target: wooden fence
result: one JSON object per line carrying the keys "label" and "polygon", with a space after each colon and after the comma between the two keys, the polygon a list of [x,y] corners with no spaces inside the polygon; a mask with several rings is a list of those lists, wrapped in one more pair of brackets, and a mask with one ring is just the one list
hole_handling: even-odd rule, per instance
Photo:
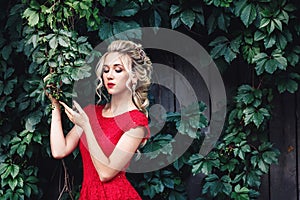
{"label": "wooden fence", "polygon": [[300,127],[300,91],[296,94],[284,94],[275,98],[274,110],[273,117],[270,123],[270,140],[274,145],[274,147],[278,148],[281,152],[278,165],[272,165],[269,174],[264,177],[261,189],[262,194],[260,198],[262,200],[300,200]]}
{"label": "wooden fence", "polygon": [[[261,195],[258,200],[300,200],[300,91],[296,94],[285,93],[274,97],[274,101],[272,118],[269,125],[269,137],[275,148],[279,149],[281,153],[279,159],[278,165],[272,165],[268,174],[263,177],[262,184],[260,189]],[[207,88],[205,84],[194,71],[190,71],[191,69],[183,59],[165,53],[163,54],[154,54],[156,55],[153,60],[167,65],[172,67],[187,78],[200,99],[209,105],[209,96]],[[228,97],[228,100],[232,98],[231,93],[238,85],[251,82],[251,73],[247,72],[239,65],[228,70],[222,75],[224,80]],[[172,111],[177,110],[179,106],[175,94],[163,88],[155,88],[153,91],[155,96],[159,99],[157,103],[161,104],[168,111]],[[199,193],[201,175],[197,177],[192,178],[188,184],[189,191],[188,191],[190,199],[194,199]],[[188,91],[185,91],[176,80],[172,79],[171,75],[164,78],[160,76],[160,85],[174,85],[175,92],[179,90],[182,96],[188,95]],[[209,111],[205,114],[209,115]]]}

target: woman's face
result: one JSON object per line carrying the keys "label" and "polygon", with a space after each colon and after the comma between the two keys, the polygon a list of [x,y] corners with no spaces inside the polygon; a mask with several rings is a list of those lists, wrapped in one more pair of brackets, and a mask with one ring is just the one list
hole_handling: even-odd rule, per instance
{"label": "woman's face", "polygon": [[105,86],[109,94],[114,95],[119,94],[123,92],[126,92],[131,91],[127,88],[126,84],[129,78],[129,74],[127,70],[125,69],[129,66],[125,67],[121,59],[120,58],[120,54],[116,52],[112,52],[107,55],[104,61],[102,78]]}

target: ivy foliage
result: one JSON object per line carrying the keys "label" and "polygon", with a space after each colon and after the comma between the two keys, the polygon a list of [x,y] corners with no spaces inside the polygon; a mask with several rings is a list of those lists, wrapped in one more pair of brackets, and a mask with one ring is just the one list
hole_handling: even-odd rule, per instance
{"label": "ivy foliage", "polygon": [[[191,155],[198,154],[200,145],[203,139],[204,131],[203,127],[207,127],[208,122],[206,117],[203,114],[206,109],[206,105],[201,102],[198,104],[192,104],[187,107],[182,108],[181,112],[171,112],[166,114],[164,127],[156,134],[150,138],[146,145],[141,150],[143,156],[136,161],[130,164],[139,166],[139,160],[147,160],[151,162],[155,161],[159,166],[166,166],[160,170],[144,173],[138,176],[131,174],[127,176],[131,178],[134,185],[144,197],[146,199],[187,199],[187,192],[186,192],[184,179],[188,177],[192,168],[188,163],[188,160]],[[176,143],[175,136],[178,137],[177,133],[181,135],[181,142],[194,141],[183,155],[176,155]],[[182,118],[190,119],[188,120],[182,120]],[[152,122],[153,126],[157,125]],[[170,161],[175,160],[174,163]]]}
{"label": "ivy foliage", "polygon": [[[195,140],[187,152],[168,167],[133,178],[132,181],[144,198],[177,199],[185,199],[187,195],[185,185],[185,176],[190,173],[202,173],[206,175],[201,190],[202,196],[198,199],[253,199],[258,198],[262,175],[268,173],[270,165],[277,162],[279,153],[268,140],[268,123],[272,115],[273,96],[286,92],[294,93],[298,90],[300,77],[299,64],[300,47],[297,39],[300,33],[299,4],[292,0],[265,0],[249,1],[245,0],[235,1],[229,0],[179,1],[137,0],[133,1],[125,0],[118,1],[114,0],[67,0],[63,1],[49,0],[12,0],[3,3],[0,9],[0,78],[0,174],[1,178],[0,199],[45,199],[40,182],[45,176],[39,173],[40,161],[50,157],[49,142],[49,103],[45,97],[45,91],[52,93],[57,98],[62,98],[68,102],[72,96],[72,83],[92,75],[89,64],[100,54],[92,48],[105,39],[127,30],[145,26],[170,28],[183,32],[198,40],[209,52],[220,68],[225,69],[236,66],[244,70],[250,70],[252,78],[250,82],[235,86],[236,93],[231,97],[232,101],[223,135],[214,149],[207,155],[203,156],[196,153],[201,144],[201,131],[206,125],[204,116],[200,114],[200,123],[195,121],[180,123],[179,116],[185,113],[168,113],[166,127],[145,145],[143,151],[149,152],[160,148],[159,152],[148,159],[171,155],[173,146],[176,142],[173,137],[176,131]],[[129,31],[123,39],[142,38],[141,31]],[[66,122],[66,132],[71,126]],[[206,107],[202,104],[200,112]]]}

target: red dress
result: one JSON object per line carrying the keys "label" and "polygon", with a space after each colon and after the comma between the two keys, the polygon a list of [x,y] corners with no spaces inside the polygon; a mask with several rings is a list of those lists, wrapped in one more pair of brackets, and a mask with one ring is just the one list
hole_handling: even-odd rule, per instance
{"label": "red dress", "polygon": [[[80,193],[80,200],[103,200],[101,199],[110,200],[137,200],[141,198],[125,176],[125,170],[118,173],[114,178],[107,182],[101,182],[99,177],[93,164],[87,146],[85,134],[83,133],[80,140],[79,146],[82,158],[83,166],[83,178],[82,187]],[[133,110],[114,117],[106,117],[102,116],[103,106],[98,106],[90,105],[85,108],[85,111],[89,117],[90,123],[94,134],[99,144],[106,156],[110,155],[123,133],[133,128],[140,126],[144,126],[148,131],[148,137],[149,135],[148,120],[144,114],[137,110]]]}

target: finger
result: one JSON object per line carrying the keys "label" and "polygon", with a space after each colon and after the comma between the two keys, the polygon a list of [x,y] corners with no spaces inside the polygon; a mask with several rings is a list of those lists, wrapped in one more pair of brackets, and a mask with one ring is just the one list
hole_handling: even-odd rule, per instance
{"label": "finger", "polygon": [[74,123],[73,119],[73,115],[66,110],[65,111],[65,112],[70,121]]}
{"label": "finger", "polygon": [[62,105],[64,106],[62,107],[66,108],[64,109],[70,112],[71,114],[72,112],[70,111],[73,111],[70,107],[63,102],[61,101],[58,102]]}
{"label": "finger", "polygon": [[68,111],[70,110],[65,109],[65,112],[69,118],[72,117],[73,119],[73,112]]}
{"label": "finger", "polygon": [[80,113],[84,113],[84,111],[80,105],[74,100],[73,99],[73,103],[75,107],[78,111]]}

